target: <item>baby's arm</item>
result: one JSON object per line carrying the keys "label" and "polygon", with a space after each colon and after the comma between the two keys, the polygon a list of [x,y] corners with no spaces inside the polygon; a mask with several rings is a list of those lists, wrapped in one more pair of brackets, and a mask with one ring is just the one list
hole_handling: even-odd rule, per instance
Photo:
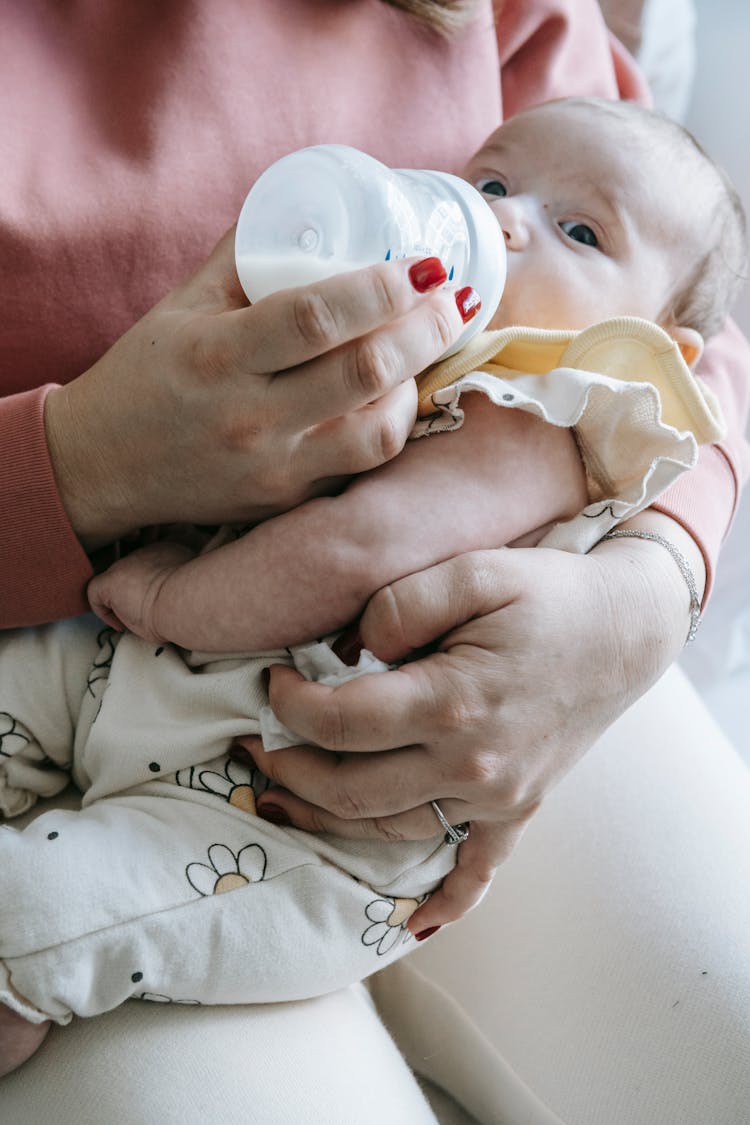
{"label": "baby's arm", "polygon": [[186,562],[186,548],[146,549],[130,556],[90,584],[92,606],[105,620],[110,609],[123,624],[153,641],[171,641],[201,651],[247,651],[281,647],[309,640],[344,626],[359,615],[374,592],[390,582],[462,552],[505,545],[524,537],[537,541],[546,525],[579,511],[587,501],[583,467],[571,432],[545,423],[527,413],[495,406],[483,395],[476,392],[461,398],[467,416],[460,430],[411,441],[395,460],[354,479],[339,496],[318,498],[256,527],[242,538]]}

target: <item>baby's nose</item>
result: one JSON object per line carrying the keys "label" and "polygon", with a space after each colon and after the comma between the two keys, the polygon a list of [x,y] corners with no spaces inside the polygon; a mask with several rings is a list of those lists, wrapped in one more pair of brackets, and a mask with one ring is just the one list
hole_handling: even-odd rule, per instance
{"label": "baby's nose", "polygon": [[529,235],[528,224],[528,217],[522,200],[518,197],[498,199],[493,205],[493,210],[500,225],[505,241],[507,250],[520,250],[527,244]]}

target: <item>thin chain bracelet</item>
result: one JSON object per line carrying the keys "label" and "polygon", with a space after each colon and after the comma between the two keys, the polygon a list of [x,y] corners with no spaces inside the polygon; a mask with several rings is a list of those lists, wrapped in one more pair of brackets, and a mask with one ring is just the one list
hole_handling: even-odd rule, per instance
{"label": "thin chain bracelet", "polygon": [[685,644],[689,643],[695,639],[701,618],[701,605],[693,572],[688,561],[673,543],[657,533],[639,530],[616,529],[604,535],[601,540],[607,540],[630,537],[654,542],[665,548],[674,560],[687,585],[690,595],[690,624]]}

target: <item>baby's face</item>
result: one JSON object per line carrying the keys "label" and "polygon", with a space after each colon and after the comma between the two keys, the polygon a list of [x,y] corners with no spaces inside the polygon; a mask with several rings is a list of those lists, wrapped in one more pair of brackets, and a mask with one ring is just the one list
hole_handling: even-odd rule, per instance
{"label": "baby's face", "polygon": [[464,176],[484,194],[504,232],[508,254],[508,278],[502,301],[490,327],[522,324],[553,328],[579,329],[611,316],[641,316],[666,325],[673,294],[691,262],[688,241],[681,235],[689,229],[689,217],[676,199],[672,178],[674,171],[644,135],[605,114],[565,104],[547,104],[513,118],[494,134],[469,164]]}

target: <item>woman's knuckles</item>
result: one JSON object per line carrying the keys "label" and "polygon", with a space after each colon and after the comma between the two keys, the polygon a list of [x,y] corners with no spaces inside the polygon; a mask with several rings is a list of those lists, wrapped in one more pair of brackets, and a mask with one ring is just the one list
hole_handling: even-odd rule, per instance
{"label": "woman's knuckles", "polygon": [[402,450],[407,439],[410,427],[400,415],[386,411],[378,415],[369,443],[372,456],[372,468],[392,460]]}
{"label": "woman's knuckles", "polygon": [[291,310],[292,323],[302,344],[317,354],[322,354],[336,347],[340,342],[340,331],[334,308],[323,292],[312,288],[296,291]]}
{"label": "woman's knuckles", "polygon": [[372,830],[378,837],[386,841],[397,843],[408,841],[417,837],[407,831],[405,826],[391,817],[374,817],[370,822]]}
{"label": "woman's knuckles", "polygon": [[384,335],[378,334],[363,337],[348,350],[349,360],[346,372],[346,379],[352,390],[363,403],[375,401],[381,397],[401,380],[402,374],[401,364],[395,350]]}
{"label": "woman's knuckles", "polygon": [[428,323],[432,333],[432,347],[426,363],[434,362],[443,352],[449,348],[456,338],[457,334],[457,327],[455,319],[455,304],[449,315],[446,311],[445,307],[438,304],[434,307]]}
{"label": "woman's knuckles", "polygon": [[[314,744],[335,752],[343,752],[351,747],[353,737],[346,714],[334,691],[324,701],[319,704],[316,710],[308,713],[305,733]],[[283,719],[283,714],[279,711],[279,717]]]}
{"label": "woman's knuckles", "polygon": [[448,587],[448,595],[455,600],[454,612],[457,621],[468,621],[478,613],[486,614],[499,608],[503,603],[503,593],[499,583],[500,575],[498,571],[503,560],[499,551],[476,551],[457,556],[449,562],[452,573],[452,579]]}
{"label": "woman's knuckles", "polygon": [[372,809],[368,801],[368,797],[354,789],[344,786],[334,784],[333,788],[324,803],[327,810],[339,819],[347,821],[361,821],[371,818]]}

